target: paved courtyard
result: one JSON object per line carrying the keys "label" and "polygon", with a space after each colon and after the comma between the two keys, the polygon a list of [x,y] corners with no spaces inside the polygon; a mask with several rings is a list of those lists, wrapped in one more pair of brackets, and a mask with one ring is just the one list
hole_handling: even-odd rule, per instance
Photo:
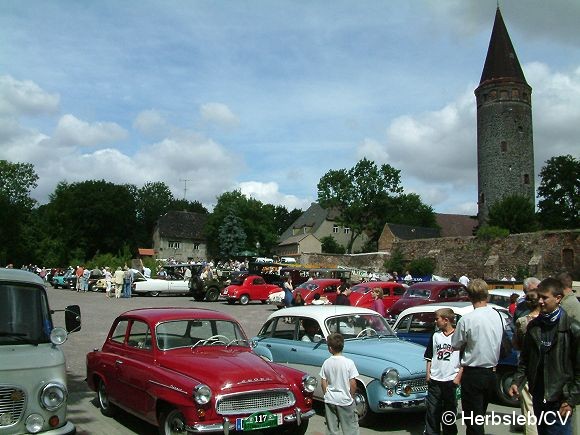
{"label": "paved courtyard", "polygon": [[[248,306],[229,305],[224,302],[195,302],[192,298],[183,296],[137,297],[129,299],[109,299],[102,293],[79,293],[68,290],[56,290],[49,286],[48,293],[52,310],[59,310],[70,304],[77,304],[81,306],[82,316],[82,331],[70,335],[63,348],[66,355],[70,395],[69,402],[69,419],[76,425],[78,434],[108,435],[113,434],[133,434],[152,435],[157,433],[157,429],[126,413],[120,413],[115,419],[103,417],[98,408],[94,393],[89,390],[84,380],[86,376],[85,359],[86,353],[101,346],[113,321],[119,313],[135,308],[146,307],[196,307],[213,309],[231,314],[240,321],[248,336],[254,336],[270,313],[274,311],[275,307],[252,302]],[[424,414],[412,413],[388,414],[381,416],[372,428],[361,428],[361,434],[365,435],[386,432],[399,435],[408,434],[417,435],[422,434]],[[323,407],[317,406],[317,415],[311,419],[308,434],[321,435],[325,433]],[[489,434],[506,434],[510,428],[504,425],[493,426],[489,425],[485,432]],[[513,409],[495,405],[488,410],[498,413],[512,413]],[[64,326],[64,314],[57,312],[54,316],[55,326]],[[462,435],[465,431],[460,424],[459,430]]]}

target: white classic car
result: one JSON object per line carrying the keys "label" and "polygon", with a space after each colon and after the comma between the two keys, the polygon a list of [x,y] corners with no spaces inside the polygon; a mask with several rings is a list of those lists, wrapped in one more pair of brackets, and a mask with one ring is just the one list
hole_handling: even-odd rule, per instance
{"label": "white classic car", "polygon": [[189,282],[180,277],[168,275],[166,279],[147,278],[137,270],[133,270],[133,275],[132,294],[142,295],[157,296],[161,294],[190,294]]}

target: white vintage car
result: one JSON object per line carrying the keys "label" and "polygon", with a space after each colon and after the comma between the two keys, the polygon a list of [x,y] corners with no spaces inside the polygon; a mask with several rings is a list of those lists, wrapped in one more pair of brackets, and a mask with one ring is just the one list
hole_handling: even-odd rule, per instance
{"label": "white vintage car", "polygon": [[133,276],[134,280],[132,286],[132,294],[142,295],[157,296],[161,294],[189,294],[190,291],[188,282],[182,278],[168,275],[166,279],[145,278],[139,271],[133,270]]}

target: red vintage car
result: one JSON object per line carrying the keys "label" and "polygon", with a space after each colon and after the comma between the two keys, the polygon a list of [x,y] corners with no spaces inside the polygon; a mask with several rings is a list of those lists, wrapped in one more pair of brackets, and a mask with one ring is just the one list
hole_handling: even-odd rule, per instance
{"label": "red vintage car", "polygon": [[314,415],[312,408],[312,394],[317,384],[316,378],[294,369],[266,361],[256,354],[238,322],[229,315],[206,309],[180,308],[146,308],[125,312],[115,320],[101,350],[96,350],[87,354],[87,383],[96,393],[101,412],[106,416],[113,416],[120,408],[158,427],[161,434],[247,431],[265,428],[273,428],[293,434],[305,434],[310,416]]}
{"label": "red vintage car", "polygon": [[432,303],[442,303],[460,301],[469,301],[466,289],[463,285],[457,282],[443,281],[429,281],[414,284],[409,287],[403,296],[388,309],[385,317],[391,322],[395,321],[400,313],[405,309],[414,306]]}
{"label": "red vintage car", "polygon": [[242,305],[246,305],[253,300],[258,300],[266,304],[269,294],[280,291],[280,287],[273,284],[268,284],[260,275],[240,275],[240,276],[232,280],[229,286],[225,287],[221,292],[220,297],[226,300],[229,304],[233,304],[238,300]]}
{"label": "red vintage car", "polygon": [[312,304],[315,295],[318,294],[322,299],[326,299],[330,304],[335,302],[337,295],[337,289],[341,283],[341,279],[329,278],[325,278],[321,279],[314,279],[306,282],[297,287],[294,291],[294,297],[298,291],[300,292],[304,300],[306,305]]}
{"label": "red vintage car", "polygon": [[388,281],[377,281],[373,282],[365,282],[351,287],[351,294],[348,296],[352,306],[357,306],[372,309],[373,299],[371,290],[378,287],[382,289],[383,295],[383,304],[386,309],[390,308],[393,304],[401,298],[406,291],[407,287],[400,283]]}

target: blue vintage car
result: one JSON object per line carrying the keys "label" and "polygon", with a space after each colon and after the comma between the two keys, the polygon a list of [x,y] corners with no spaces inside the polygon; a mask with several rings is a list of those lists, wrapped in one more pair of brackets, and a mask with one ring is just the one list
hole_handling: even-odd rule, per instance
{"label": "blue vintage car", "polygon": [[[335,332],[341,333],[345,338],[345,345],[343,355],[353,360],[360,375],[357,379],[357,390],[355,398],[360,425],[368,425],[376,414],[395,411],[410,410],[424,411],[427,388],[426,379],[426,366],[423,356],[425,347],[398,339],[383,317],[374,311],[364,308],[336,305],[310,306],[285,308],[272,314],[261,329],[258,336],[254,338],[255,352],[268,360],[289,365],[318,377],[323,363],[330,355],[326,342],[328,335]],[[323,400],[320,384],[314,394],[314,399]]]}
{"label": "blue vintage car", "polygon": [[51,283],[52,287],[56,289],[60,288],[65,289],[70,288],[70,278],[74,276],[74,271],[70,269],[66,271],[67,272],[57,274],[51,278]]}
{"label": "blue vintage car", "polygon": [[[435,332],[435,311],[442,308],[449,308],[453,310],[456,316],[455,323],[464,315],[474,310],[473,305],[469,302],[449,302],[447,303],[442,303],[422,305],[409,308],[402,312],[393,326],[393,328],[399,338],[426,346],[433,333]],[[496,393],[498,399],[502,404],[515,407],[519,406],[519,402],[518,398],[509,396],[508,391],[511,385],[514,374],[518,364],[518,351],[512,350],[510,354],[505,358],[500,359],[496,371],[497,378]],[[513,334],[513,325],[511,317],[507,309],[498,305],[488,304],[500,313],[507,333],[511,337]]]}

